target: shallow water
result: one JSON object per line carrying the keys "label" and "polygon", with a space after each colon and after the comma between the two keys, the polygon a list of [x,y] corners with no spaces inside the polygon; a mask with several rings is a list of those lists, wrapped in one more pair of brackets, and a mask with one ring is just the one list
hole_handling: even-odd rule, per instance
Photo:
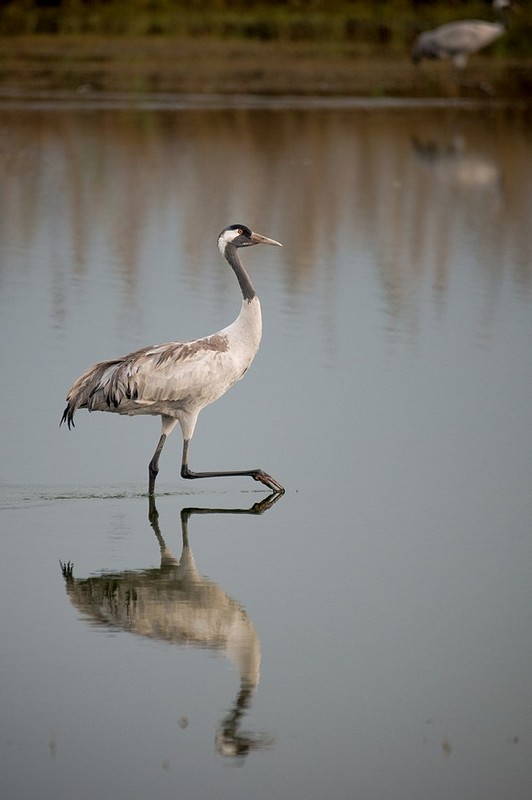
{"label": "shallow water", "polygon": [[[528,798],[532,781],[531,633],[532,271],[532,142],[527,111],[493,106],[320,103],[186,107],[169,100],[137,106],[19,103],[0,107],[0,327],[2,336],[1,603],[0,765],[6,797],[208,798],[400,798],[449,797]],[[243,255],[262,301],[265,331],[260,353],[245,380],[200,416],[189,461],[194,469],[263,467],[284,484],[287,493],[269,508],[259,505],[268,493],[247,479],[215,479],[191,485],[178,477],[181,442],[176,430],[162,452],[155,514],[146,497],[147,465],[159,436],[158,420],[79,412],[73,433],[57,427],[68,387],[88,364],[152,343],[195,337],[221,328],[239,312],[238,285],[216,250],[216,233],[231,222],[242,222],[284,243],[283,249],[255,248]]]}

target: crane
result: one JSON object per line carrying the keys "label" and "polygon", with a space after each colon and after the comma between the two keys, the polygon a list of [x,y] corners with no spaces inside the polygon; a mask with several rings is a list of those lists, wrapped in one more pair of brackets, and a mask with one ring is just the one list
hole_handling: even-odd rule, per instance
{"label": "crane", "polygon": [[235,273],[242,295],[241,309],[235,321],[217,333],[191,341],[175,342],[145,347],[118,358],[93,364],[73,384],[67,395],[67,402],[60,423],[66,423],[70,430],[74,425],[74,413],[81,408],[130,415],[157,415],[161,416],[162,430],[157,446],[149,464],[148,494],[154,494],[160,454],[167,438],[179,422],[183,437],[181,477],[189,479],[223,476],[248,476],[279,493],[285,493],[282,485],[261,469],[222,471],[194,472],[188,466],[189,447],[200,411],[219,398],[247,372],[259,348],[262,330],[261,308],[258,297],[238,254],[238,249],[259,244],[282,246],[278,241],[254,232],[243,224],[233,224],[222,230],[218,237],[218,248]]}
{"label": "crane", "polygon": [[459,69],[465,68],[470,56],[500,38],[506,32],[506,11],[511,5],[510,0],[494,0],[492,5],[500,18],[495,22],[489,22],[481,20],[464,20],[447,23],[436,28],[419,34],[414,44],[411,55],[413,63],[417,63],[423,59],[451,59],[455,67]]}

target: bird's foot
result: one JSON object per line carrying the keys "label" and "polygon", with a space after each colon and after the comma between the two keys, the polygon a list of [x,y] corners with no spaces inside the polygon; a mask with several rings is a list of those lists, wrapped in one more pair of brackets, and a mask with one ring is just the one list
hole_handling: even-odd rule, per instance
{"label": "bird's foot", "polygon": [[273,478],[262,470],[258,469],[260,470],[255,470],[252,474],[253,479],[262,483],[275,492],[281,494],[285,493],[284,487],[280,484]]}

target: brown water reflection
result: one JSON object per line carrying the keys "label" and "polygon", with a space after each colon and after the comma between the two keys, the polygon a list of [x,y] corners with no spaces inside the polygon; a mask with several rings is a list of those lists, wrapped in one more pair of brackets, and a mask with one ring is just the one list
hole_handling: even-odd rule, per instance
{"label": "brown water reflection", "polygon": [[[531,255],[530,116],[519,108],[359,104],[212,108],[87,108],[75,106],[0,107],[0,321],[4,351],[2,386],[2,598],[2,780],[9,798],[87,796],[256,798],[276,796],[397,798],[468,796],[524,798],[531,777],[529,752],[531,501]],[[260,632],[261,683],[248,707],[235,671],[180,625],[190,607],[167,581],[191,556],[153,569],[153,531],[145,531],[145,466],[153,451],[156,420],[82,415],[74,434],[57,428],[67,387],[86,364],[155,342],[206,334],[233,319],[240,302],[237,283],[216,249],[216,233],[230,221],[243,221],[283,242],[283,250],[255,252],[246,259],[264,310],[264,340],[250,376],[202,417],[195,451],[198,464],[265,463],[283,477],[288,492],[268,515],[193,517],[194,553],[204,570],[196,596],[210,592],[245,625],[251,665]],[[221,479],[197,488],[179,479],[179,446],[167,448],[158,504],[165,541],[164,513],[175,521],[182,506],[246,507],[265,492]],[[160,590],[186,646],[163,640],[164,620],[142,617],[137,603],[150,603]],[[235,759],[212,758],[217,731],[230,753],[265,744],[261,729],[274,734],[276,746],[244,760],[245,770],[225,769]],[[75,560],[71,599],[89,621],[105,616],[104,625],[80,624],[58,579],[57,558]],[[114,607],[109,587],[102,563],[120,586]]]}
{"label": "brown water reflection", "polygon": [[[169,549],[161,532],[156,504],[152,496],[149,501],[149,522],[159,544],[161,558],[160,567],[143,570],[105,571],[99,575],[86,578],[74,578],[74,565],[70,562],[61,564],[69,599],[85,620],[112,630],[122,630],[136,635],[177,645],[197,647],[224,654],[233,662],[239,673],[240,685],[235,701],[218,725],[216,736],[216,750],[222,756],[243,758],[253,751],[273,746],[273,739],[266,733],[257,734],[239,730],[260,680],[261,649],[259,637],[244,607],[212,581],[199,573],[189,542],[189,520],[195,514],[261,514],[280,498],[274,494],[246,509],[184,508],[180,512],[182,543],[182,552],[178,560]],[[180,719],[180,725],[185,728],[189,721]]]}
{"label": "brown water reflection", "polygon": [[[416,317],[416,286],[428,282],[437,294],[445,295],[464,235],[475,244],[476,261],[494,291],[502,273],[508,271],[520,290],[530,291],[532,250],[529,221],[532,209],[530,119],[518,110],[445,108],[419,109],[346,107],[335,111],[234,108],[227,110],[152,111],[78,110],[4,110],[0,112],[0,167],[2,171],[0,232],[5,248],[38,242],[41,258],[55,273],[54,314],[62,315],[62,278],[67,269],[83,276],[92,251],[105,246],[112,255],[124,297],[134,304],[139,290],[139,270],[145,261],[150,233],[168,239],[191,282],[200,280],[204,269],[212,270],[214,236],[227,223],[238,219],[274,232],[279,239],[293,244],[284,266],[287,291],[297,293],[315,282],[317,270],[332,274],[338,249],[346,244],[359,254],[370,248],[375,252],[392,328],[398,319]],[[58,231],[69,236],[69,263],[62,261],[55,244]]]}

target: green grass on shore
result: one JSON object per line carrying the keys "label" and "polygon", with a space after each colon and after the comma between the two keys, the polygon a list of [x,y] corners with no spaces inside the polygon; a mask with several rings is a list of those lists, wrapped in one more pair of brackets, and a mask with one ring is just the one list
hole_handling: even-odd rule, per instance
{"label": "green grass on shore", "polygon": [[[271,0],[121,0],[6,0],[0,6],[0,36],[49,34],[73,35],[150,36],[208,37],[220,39],[293,42],[325,42],[358,47],[362,52],[392,56],[406,52],[419,31],[452,19],[463,18],[493,18],[490,2],[479,0],[457,0],[446,2],[431,0]],[[493,47],[493,52],[508,57],[532,57],[532,11],[524,6],[515,15],[508,35]]]}

